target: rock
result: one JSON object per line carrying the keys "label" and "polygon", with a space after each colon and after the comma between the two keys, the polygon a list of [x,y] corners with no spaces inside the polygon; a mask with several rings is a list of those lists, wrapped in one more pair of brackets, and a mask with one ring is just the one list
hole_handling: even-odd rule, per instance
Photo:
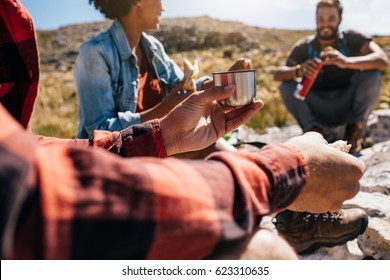
{"label": "rock", "polygon": [[369,225],[367,229],[364,234],[358,237],[358,243],[360,248],[365,256],[369,256],[375,259],[382,260],[390,260],[390,235],[389,230],[390,226],[390,222],[385,220],[382,218],[370,218]]}
{"label": "rock", "polygon": [[302,255],[301,258],[305,260],[360,260],[364,258],[364,254],[359,247],[357,240],[348,242],[343,245],[330,248],[321,248],[317,250],[311,254]]}
{"label": "rock", "polygon": [[233,56],[233,52],[235,52],[231,49],[227,50],[224,50],[223,53],[223,58],[227,58],[231,59]]}
{"label": "rock", "polygon": [[390,141],[379,143],[370,148],[364,150],[360,159],[365,162],[367,169],[363,177],[360,181],[361,187],[361,192],[354,198],[345,202],[346,207],[359,207],[365,210],[369,217],[369,222],[367,230],[358,239],[358,244],[365,256],[369,256],[375,259],[390,259]]}
{"label": "rock", "polygon": [[381,110],[377,110],[372,113],[369,117],[367,125],[369,135],[375,142],[376,143],[383,142],[389,140],[390,140],[390,109],[385,109]]}
{"label": "rock", "polygon": [[360,159],[364,161],[368,168],[367,169],[361,181],[361,185],[362,191],[370,193],[374,192],[383,194],[390,195],[390,140],[385,142],[376,144],[370,148],[364,149],[361,153]]}

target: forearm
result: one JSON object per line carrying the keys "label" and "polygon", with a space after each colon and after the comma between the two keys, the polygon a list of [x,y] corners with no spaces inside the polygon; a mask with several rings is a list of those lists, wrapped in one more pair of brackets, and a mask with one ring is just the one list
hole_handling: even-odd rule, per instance
{"label": "forearm", "polygon": [[[187,98],[192,92],[191,93],[187,93],[185,94],[177,92],[175,87],[175,89],[170,92],[163,100],[163,101],[158,104],[152,108],[139,113],[141,122],[149,121],[154,119],[158,119],[162,118],[168,114],[175,107]],[[179,84],[178,87],[180,87]]]}
{"label": "forearm", "polygon": [[277,81],[287,81],[292,80],[298,77],[302,76],[300,65],[295,65],[297,66],[283,66],[278,69],[275,73],[274,76],[274,80]]}
{"label": "forearm", "polygon": [[349,56],[347,60],[346,61],[345,67],[350,69],[367,71],[368,70],[386,70],[388,65],[388,61],[387,58],[380,54],[376,53],[372,53],[364,56],[350,57]]}
{"label": "forearm", "polygon": [[34,136],[38,144],[43,145],[62,144],[80,146],[88,146],[89,144],[89,140],[87,139],[62,139],[53,137],[49,137],[38,135]]}

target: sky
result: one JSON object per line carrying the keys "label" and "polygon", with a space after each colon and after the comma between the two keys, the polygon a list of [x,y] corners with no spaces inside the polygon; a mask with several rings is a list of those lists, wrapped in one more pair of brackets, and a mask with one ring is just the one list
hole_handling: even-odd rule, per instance
{"label": "sky", "polygon": [[[163,0],[165,11],[162,17],[190,17],[207,15],[216,19],[239,21],[249,25],[270,28],[293,29],[314,29],[315,23],[315,7],[318,0],[199,0]],[[88,0],[19,0],[27,8],[32,16],[37,29],[53,29],[71,24],[105,20],[103,16],[90,5]],[[354,29],[369,35],[390,35],[390,0],[343,0],[344,11],[341,29]]]}

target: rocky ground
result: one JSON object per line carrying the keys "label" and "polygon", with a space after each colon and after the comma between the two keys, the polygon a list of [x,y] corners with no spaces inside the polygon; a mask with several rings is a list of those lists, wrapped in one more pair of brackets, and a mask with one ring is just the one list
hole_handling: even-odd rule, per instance
{"label": "rocky ground", "polygon": [[[344,208],[353,208],[357,207],[365,210],[369,217],[369,222],[367,230],[355,240],[351,241],[344,245],[331,248],[321,248],[311,254],[302,256],[303,259],[325,259],[330,260],[353,259],[380,259],[390,260],[390,110],[375,111],[371,116],[368,123],[367,136],[369,136],[374,145],[368,148],[363,149],[358,157],[365,162],[367,169],[363,177],[360,182],[361,186],[361,190],[356,197],[344,203]],[[269,128],[266,134],[258,135],[252,131],[243,129],[233,133],[230,141],[234,142],[234,138],[246,141],[258,141],[268,143],[279,143],[284,141],[293,136],[303,133],[297,125],[281,128]],[[275,231],[275,228],[272,222],[272,217],[265,217],[262,222],[262,227]],[[255,150],[258,148],[248,145],[242,145],[241,148],[248,150]]]}

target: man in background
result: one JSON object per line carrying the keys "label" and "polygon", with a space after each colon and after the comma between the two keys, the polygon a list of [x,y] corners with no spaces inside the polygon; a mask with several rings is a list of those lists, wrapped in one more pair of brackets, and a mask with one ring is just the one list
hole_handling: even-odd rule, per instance
{"label": "man in background", "polygon": [[[351,145],[350,153],[359,152],[361,135],[369,115],[376,106],[380,97],[381,85],[380,71],[387,68],[387,56],[379,46],[369,38],[357,32],[352,31],[340,32],[339,29],[342,19],[343,8],[339,0],[320,0],[316,8],[316,34],[298,41],[293,47],[287,59],[286,65],[279,68],[274,75],[275,81],[282,81],[280,89],[283,100],[287,108],[297,121],[304,132],[311,131],[321,132],[329,142],[336,140],[333,135],[327,135],[330,127],[345,125],[344,137]],[[343,216],[343,223],[334,223],[340,217],[338,213],[325,213],[317,215],[311,213],[284,211],[277,215],[275,221],[278,232],[284,237],[301,253],[312,251],[320,246],[332,246],[342,244],[353,239],[362,232],[362,228],[356,227],[355,218],[356,209],[349,209],[349,217]],[[317,64],[321,62],[323,66],[305,100],[300,100],[293,96],[297,86],[297,79],[305,78],[315,79]]]}
{"label": "man in background", "polygon": [[[379,100],[381,89],[381,81],[380,70],[386,70],[388,63],[388,58],[382,49],[369,38],[360,33],[353,31],[340,32],[339,29],[342,19],[343,8],[339,0],[322,0],[317,3],[316,16],[317,27],[316,34],[298,41],[293,47],[287,59],[286,65],[279,68],[274,75],[274,79],[282,82],[280,89],[283,100],[287,108],[297,121],[304,132],[311,131],[316,131],[324,134],[328,141],[334,141],[331,135],[327,135],[323,128],[345,125],[344,139],[352,145],[350,153],[358,152],[361,147],[359,142],[369,114],[374,110]],[[293,94],[297,85],[296,78],[303,78],[314,79],[317,65],[316,59],[320,59],[323,66],[314,83],[309,93],[304,101],[295,98]]]}

